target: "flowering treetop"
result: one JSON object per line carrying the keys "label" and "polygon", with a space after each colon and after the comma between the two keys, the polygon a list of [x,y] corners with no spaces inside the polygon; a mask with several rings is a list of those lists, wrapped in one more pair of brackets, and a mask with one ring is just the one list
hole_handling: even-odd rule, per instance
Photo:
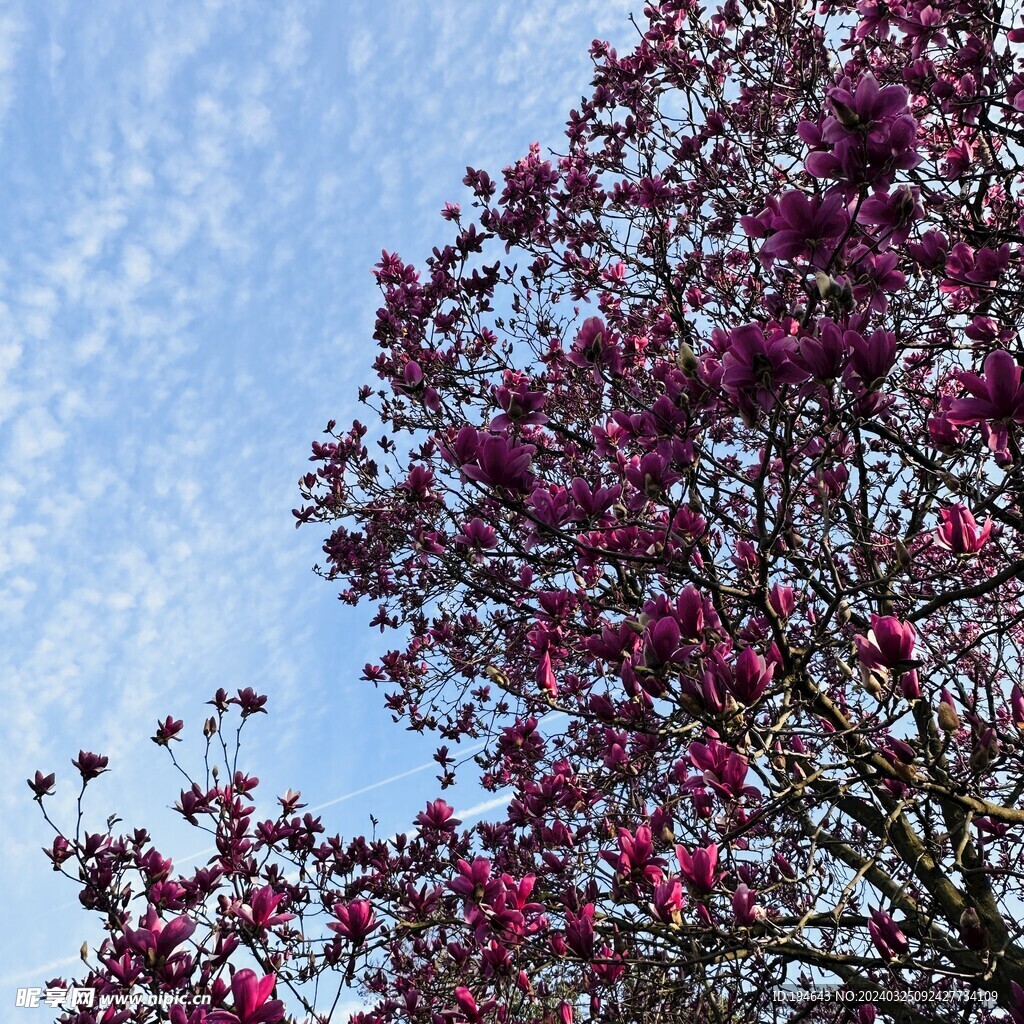
{"label": "flowering treetop", "polygon": [[[963,1002],[992,991],[997,1010],[970,1001],[972,1019],[1024,1021],[1024,939],[1020,910],[1024,776],[1021,597],[1024,388],[1019,361],[1024,249],[1024,31],[998,3],[726,3],[712,13],[684,0],[649,5],[637,47],[625,56],[596,42],[594,93],[570,114],[563,154],[547,159],[536,145],[498,180],[469,168],[470,212],[447,205],[451,236],[419,269],[385,251],[375,273],[384,298],[376,323],[378,385],[360,391],[383,427],[331,425],[313,449],[297,523],[331,523],[323,574],[343,584],[342,599],[376,606],[371,624],[396,639],[363,676],[381,688],[397,722],[438,734],[442,787],[475,765],[485,788],[514,791],[504,818],[465,830],[440,797],[395,841],[334,839],[288,795],[277,818],[253,825],[252,779],[233,768],[181,792],[180,813],[215,832],[219,856],[194,877],[177,878],[142,835],[57,837],[54,866],[77,860],[85,895],[111,927],[90,984],[206,988],[220,1009],[187,1020],[271,1020],[270,987],[232,967],[243,949],[308,1012],[331,1016],[320,994],[330,978],[361,981],[368,1006],[356,1022],[728,1021],[772,1019],[771,985],[819,978],[860,994],[859,1022],[965,1020]],[[208,740],[228,712],[261,710],[256,694],[218,695]],[[121,887],[131,870],[148,880],[141,912]],[[939,992],[948,1001],[918,1005],[898,992]],[[801,1020],[851,1019],[815,1003]],[[458,754],[466,741],[486,742],[472,762]],[[82,780],[106,766],[82,754]],[[41,803],[53,779],[30,782]]]}

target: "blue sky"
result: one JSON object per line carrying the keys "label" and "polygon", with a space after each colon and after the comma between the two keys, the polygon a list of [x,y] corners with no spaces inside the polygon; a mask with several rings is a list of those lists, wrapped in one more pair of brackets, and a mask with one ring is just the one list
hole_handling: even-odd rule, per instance
{"label": "blue sky", "polygon": [[[59,773],[54,814],[68,822],[76,786],[70,761],[81,747],[110,755],[112,771],[92,786],[88,814],[95,830],[110,811],[151,830],[164,852],[182,861],[204,845],[168,811],[179,787],[165,754],[148,741],[158,717],[172,712],[196,733],[213,689],[251,685],[269,694],[272,716],[252,723],[247,760],[264,781],[265,801],[291,785],[313,805],[334,801],[428,762],[434,747],[391,724],[379,695],[357,681],[362,665],[381,651],[381,634],[365,629],[370,613],[344,609],[331,586],[311,575],[323,532],[292,527],[297,480],[327,419],[359,416],[353,398],[376,353],[370,334],[379,298],[369,271],[383,247],[419,262],[449,230],[437,214],[446,200],[465,201],[461,178],[468,163],[496,174],[536,140],[557,148],[565,118],[590,83],[589,41],[598,35],[625,49],[633,40],[627,1],[242,3],[229,1],[80,4],[55,0],[0,5],[0,489],[0,675],[6,700],[0,727],[5,898],[0,1001],[12,1006],[13,988],[73,970],[80,944],[100,937],[71,884],[50,872],[39,848],[51,839],[23,780],[36,768]],[[385,835],[404,827],[439,787],[423,770],[325,808],[325,824],[348,835],[368,831],[371,812]],[[478,791],[445,794],[460,810],[481,800]]]}

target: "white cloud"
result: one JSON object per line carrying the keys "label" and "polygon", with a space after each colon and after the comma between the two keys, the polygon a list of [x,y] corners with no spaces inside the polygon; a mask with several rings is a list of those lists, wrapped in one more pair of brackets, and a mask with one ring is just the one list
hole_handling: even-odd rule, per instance
{"label": "white cloud", "polygon": [[24,27],[22,21],[12,9],[0,10],[0,125],[1,127],[16,96],[15,75]]}
{"label": "white cloud", "polygon": [[[322,555],[315,531],[291,529],[296,477],[307,469],[308,444],[330,416],[351,416],[354,385],[372,377],[374,313],[379,300],[368,271],[384,246],[419,259],[450,230],[436,215],[444,199],[459,199],[467,162],[499,170],[536,137],[555,144],[566,112],[561,97],[577,98],[589,78],[586,48],[596,8],[581,3],[554,10],[545,2],[475,8],[453,1],[410,7],[402,19],[372,0],[348,5],[292,5],[269,18],[240,3],[31,7],[24,32],[0,14],[0,119],[27,162],[5,166],[13,227],[0,242],[0,616],[13,625],[0,648],[0,672],[13,699],[2,726],[0,809],[21,827],[0,845],[6,867],[26,882],[8,910],[28,922],[4,958],[9,965],[69,967],[87,924],[79,907],[40,919],[34,905],[66,896],[37,850],[48,837],[32,810],[24,778],[35,767],[59,770],[58,809],[72,810],[70,757],[83,745],[110,754],[115,774],[96,794],[95,815],[114,805],[127,820],[165,819],[174,776],[150,774],[156,752],[147,738],[158,715],[174,712],[195,723],[214,687],[253,685],[269,690],[276,715],[256,739],[273,786],[295,784],[316,800],[367,789],[344,803],[356,828],[382,799],[400,821],[435,783],[426,769],[389,791],[371,783],[424,762],[431,749],[401,733],[393,751],[386,713],[356,678],[381,645],[360,613],[340,613],[331,590],[307,572]],[[345,744],[327,741],[341,705],[366,722]]]}

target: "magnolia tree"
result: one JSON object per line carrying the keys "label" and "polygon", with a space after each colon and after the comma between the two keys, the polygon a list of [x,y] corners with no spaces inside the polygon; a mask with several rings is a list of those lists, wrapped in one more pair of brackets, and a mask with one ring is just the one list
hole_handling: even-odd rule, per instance
{"label": "magnolia tree", "polygon": [[[293,792],[259,815],[227,726],[264,709],[256,693],[218,694],[205,729],[212,756],[179,796],[179,813],[214,836],[217,854],[198,872],[175,872],[146,834],[59,832],[48,854],[110,931],[78,984],[96,993],[206,993],[209,1005],[73,1010],[66,1022],[169,1019],[176,1024],[269,1024],[289,1013],[328,1021],[346,985],[362,986],[357,1024],[525,1022],[1024,1021],[1024,704],[1021,647],[1024,642],[1024,397],[1019,330],[1024,320],[1024,55],[1013,12],[984,0],[808,3],[730,0],[711,14],[687,0],[650,6],[631,54],[594,43],[594,93],[571,113],[561,156],[532,150],[497,180],[470,168],[471,209],[445,207],[448,237],[419,270],[386,251],[378,266],[377,385],[359,393],[384,427],[330,425],[302,481],[298,523],[331,524],[322,572],[394,642],[365,672],[399,723],[438,736],[441,789],[473,773],[487,790],[512,793],[501,818],[465,829],[441,794],[395,840],[329,838]],[[775,986],[840,985],[832,1001],[783,1002]],[[106,765],[86,752],[76,761],[84,786]],[[168,746],[182,724],[168,718],[155,739]],[[53,776],[31,782],[43,809]]]}

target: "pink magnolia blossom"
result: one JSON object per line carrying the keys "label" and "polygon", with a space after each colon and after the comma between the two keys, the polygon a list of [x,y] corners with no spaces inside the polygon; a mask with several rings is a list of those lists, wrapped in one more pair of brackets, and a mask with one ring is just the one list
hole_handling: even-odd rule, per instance
{"label": "pink magnolia blossom", "polygon": [[916,632],[912,623],[904,623],[895,617],[871,615],[871,628],[866,636],[855,636],[855,642],[861,663],[871,668],[880,668],[905,671],[913,667],[918,663],[913,659],[916,637]]}
{"label": "pink magnolia blossom", "polygon": [[779,199],[779,212],[771,221],[771,234],[762,247],[762,253],[781,259],[807,258],[813,266],[824,267],[834,252],[837,241],[849,228],[849,217],[842,196],[834,193],[822,200],[792,189]]}
{"label": "pink magnolia blossom", "polygon": [[1011,719],[1019,731],[1024,733],[1024,691],[1018,683],[1014,683],[1011,690]]}
{"label": "pink magnolia blossom", "polygon": [[698,894],[709,894],[725,872],[716,871],[720,850],[715,842],[704,848],[698,848],[691,854],[681,845],[676,845],[676,853],[683,876]]}
{"label": "pink magnolia blossom", "polygon": [[462,465],[462,471],[467,478],[492,487],[500,487],[515,491],[526,491],[533,476],[530,469],[533,454],[536,450],[535,445],[520,445],[503,435],[488,434],[482,436],[474,462]]}
{"label": "pink magnolia blossom", "polygon": [[961,503],[939,511],[942,522],[935,535],[936,541],[940,546],[958,555],[976,554],[986,543],[991,533],[993,524],[989,517],[980,529],[972,513]]}
{"label": "pink magnolia blossom", "polygon": [[80,751],[77,759],[72,761],[73,766],[78,769],[84,782],[90,781],[108,770],[108,757],[101,755],[97,755],[91,752]]}
{"label": "pink magnolia blossom", "polygon": [[516,426],[543,425],[549,418],[541,412],[545,398],[543,391],[530,390],[526,381],[506,373],[506,384],[494,390],[494,399],[503,412],[492,419],[490,424],[491,430],[502,430]]}
{"label": "pink magnolia blossom", "polygon": [[332,912],[337,920],[329,923],[327,927],[347,939],[355,946],[361,945],[365,940],[379,925],[371,906],[367,900],[356,899],[347,904],[340,902],[336,903]]}
{"label": "pink magnolia blossom", "polygon": [[908,953],[910,948],[909,942],[902,931],[889,914],[878,909],[871,909],[870,914],[871,919],[868,924],[869,934],[877,950],[884,959],[891,960]]}
{"label": "pink magnolia blossom", "polygon": [[957,377],[972,396],[954,401],[947,415],[948,421],[955,425],[967,425],[988,421],[995,421],[1024,423],[1024,385],[1021,368],[1010,354],[1002,350],[996,350],[985,358],[982,376],[958,370]]}
{"label": "pink magnolia blossom", "polygon": [[151,956],[156,960],[163,960],[170,956],[179,945],[184,942],[192,935],[196,928],[195,922],[185,915],[166,922],[157,916],[155,908],[151,906],[140,922],[140,927],[134,930],[125,925],[124,932],[127,946],[135,952],[145,956]]}
{"label": "pink magnolia blossom", "polygon": [[655,887],[651,906],[654,913],[663,923],[679,925],[682,919],[681,912],[685,904],[685,898],[681,881],[677,876],[658,883]]}
{"label": "pink magnolia blossom", "polygon": [[770,683],[775,669],[775,664],[768,664],[764,658],[750,647],[746,647],[740,654],[736,660],[733,673],[729,675],[726,684],[738,701],[748,705],[753,704],[762,696]]}
{"label": "pink magnolia blossom", "polygon": [[425,811],[420,811],[416,818],[415,822],[421,829],[445,833],[451,833],[463,822],[454,815],[454,808],[442,799],[438,799],[427,803]]}
{"label": "pink magnolia blossom", "polygon": [[286,893],[276,893],[272,886],[267,885],[253,892],[250,904],[237,903],[232,910],[238,918],[257,930],[272,928],[293,919],[295,915],[288,913],[276,914],[275,910],[279,903],[285,898]]}
{"label": "pink magnolia blossom", "polygon": [[460,859],[457,864],[459,876],[449,884],[449,889],[462,896],[469,902],[491,902],[501,890],[500,882],[491,878],[491,862],[485,858],[478,857],[471,863]]}
{"label": "pink magnolia blossom", "polygon": [[731,899],[734,916],[737,924],[741,927],[750,927],[762,921],[765,916],[764,909],[756,905],[757,893],[742,882],[736,889]]}
{"label": "pink magnolia blossom", "polygon": [[280,1000],[270,998],[276,982],[276,977],[273,973],[260,978],[251,969],[243,969],[236,972],[231,980],[231,989],[234,1005],[233,1011],[215,1010],[208,1014],[206,1018],[207,1024],[278,1024],[283,1019],[285,1010],[284,1005]]}

